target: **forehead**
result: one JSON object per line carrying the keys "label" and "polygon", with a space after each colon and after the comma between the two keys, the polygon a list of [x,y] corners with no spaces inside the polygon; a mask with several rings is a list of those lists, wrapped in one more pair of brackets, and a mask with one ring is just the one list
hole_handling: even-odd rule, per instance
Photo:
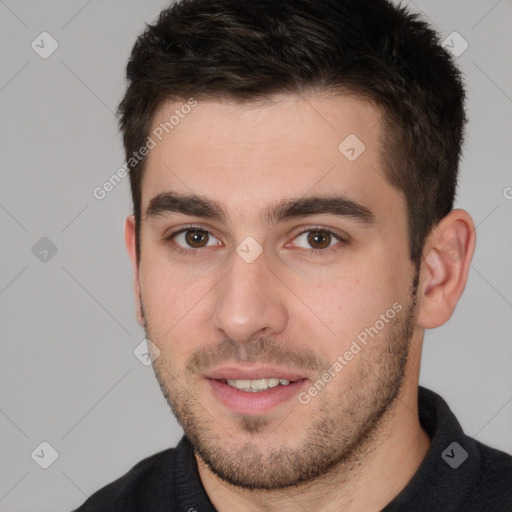
{"label": "forehead", "polygon": [[254,104],[223,100],[168,102],[155,113],[149,135],[155,143],[148,156],[142,191],[143,212],[152,198],[166,191],[171,191],[208,197],[224,206],[229,215],[244,218],[284,199],[334,193],[342,194],[379,211],[398,205],[403,211],[402,194],[390,185],[385,178],[381,155],[381,113],[378,107],[354,96],[309,94],[308,96],[286,95],[276,96],[264,103]]}

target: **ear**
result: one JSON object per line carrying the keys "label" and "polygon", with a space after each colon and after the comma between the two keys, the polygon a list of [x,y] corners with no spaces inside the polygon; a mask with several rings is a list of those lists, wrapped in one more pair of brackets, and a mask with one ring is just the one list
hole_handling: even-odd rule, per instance
{"label": "ear", "polygon": [[133,215],[131,215],[126,218],[124,228],[124,237],[126,248],[132,263],[134,273],[133,282],[136,306],[136,314],[138,322],[142,327],[146,323],[142,309],[141,300],[141,293],[139,275],[139,262],[137,257],[136,244],[136,238],[135,219]]}
{"label": "ear", "polygon": [[420,282],[418,290],[418,310],[417,323],[423,328],[435,328],[445,323],[452,315],[458,301],[464,291],[476,242],[475,226],[469,213],[461,209],[455,209],[445,216],[433,230],[426,241],[420,271]]}

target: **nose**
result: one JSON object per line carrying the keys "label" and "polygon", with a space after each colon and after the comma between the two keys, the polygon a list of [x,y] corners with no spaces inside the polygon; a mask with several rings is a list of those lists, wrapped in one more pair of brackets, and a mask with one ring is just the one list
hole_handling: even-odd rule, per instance
{"label": "nose", "polygon": [[240,343],[245,343],[255,336],[262,335],[271,336],[285,331],[288,320],[288,313],[285,305],[282,285],[267,265],[264,251],[256,260],[251,263],[246,262],[238,253],[233,253],[231,269],[215,289],[216,293],[214,310],[211,318],[214,328],[223,332],[225,336]]}

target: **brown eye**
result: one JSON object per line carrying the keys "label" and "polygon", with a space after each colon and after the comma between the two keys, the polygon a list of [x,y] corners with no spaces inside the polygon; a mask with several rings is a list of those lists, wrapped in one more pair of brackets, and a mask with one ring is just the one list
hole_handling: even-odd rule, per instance
{"label": "brown eye", "polygon": [[346,240],[331,230],[318,227],[316,228],[311,228],[303,231],[293,239],[293,246],[308,250],[311,254],[316,256],[327,255],[330,250],[336,250],[336,246],[341,246],[347,244]]}
{"label": "brown eye", "polygon": [[191,255],[195,252],[198,256],[203,253],[202,249],[206,249],[215,246],[219,247],[222,245],[221,241],[214,236],[207,230],[192,226],[186,229],[182,229],[173,233],[166,237],[166,241],[170,243],[172,249],[187,255]]}
{"label": "brown eye", "polygon": [[204,247],[208,244],[209,238],[208,232],[201,230],[187,230],[185,233],[185,240],[188,245],[193,248],[199,248]]}
{"label": "brown eye", "polygon": [[320,230],[318,231],[310,231],[307,237],[307,241],[310,245],[312,247],[316,249],[323,249],[329,247],[332,241],[332,236],[329,232]]}

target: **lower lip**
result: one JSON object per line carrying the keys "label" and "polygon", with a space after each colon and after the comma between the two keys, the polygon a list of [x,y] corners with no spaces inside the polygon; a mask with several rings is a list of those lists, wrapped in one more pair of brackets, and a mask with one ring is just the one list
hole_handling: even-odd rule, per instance
{"label": "lower lip", "polygon": [[299,390],[305,383],[307,379],[302,379],[292,382],[287,385],[280,385],[263,391],[253,392],[247,392],[239,390],[219,380],[207,379],[209,385],[217,399],[233,412],[240,414],[259,414],[270,410],[280,404],[289,400],[298,394]]}

